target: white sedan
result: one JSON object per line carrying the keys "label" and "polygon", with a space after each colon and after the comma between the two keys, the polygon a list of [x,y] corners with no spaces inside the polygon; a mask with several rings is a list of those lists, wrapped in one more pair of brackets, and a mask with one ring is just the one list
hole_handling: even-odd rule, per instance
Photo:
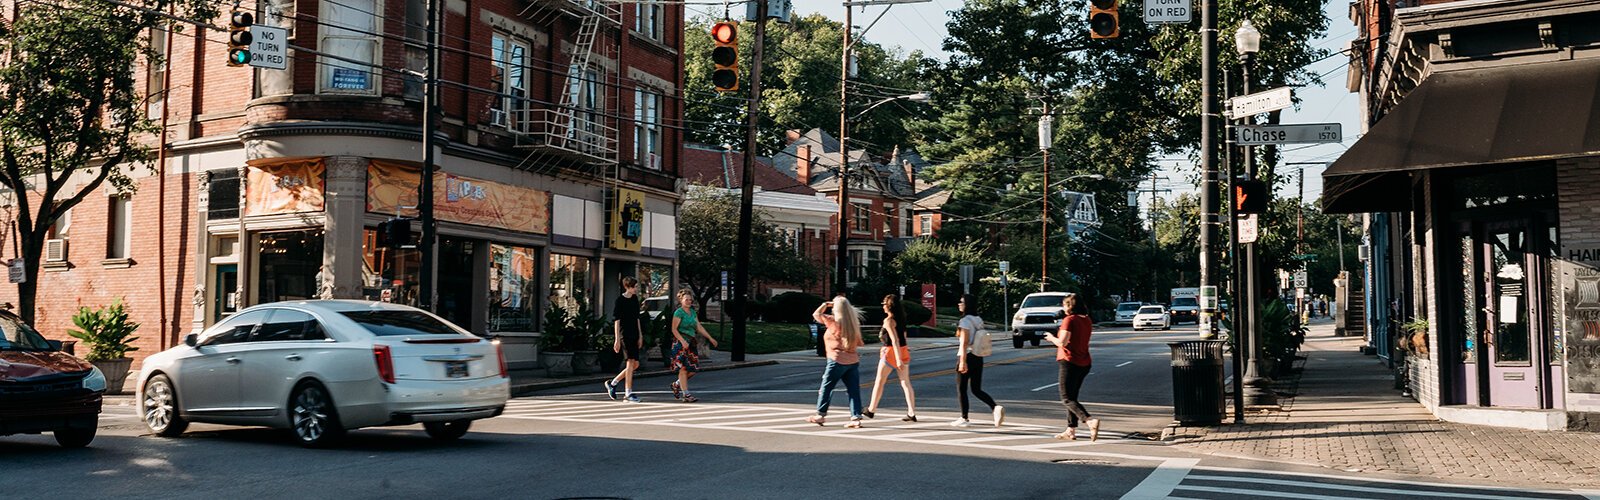
{"label": "white sedan", "polygon": [[1140,308],[1134,316],[1133,323],[1134,330],[1140,330],[1148,328],[1158,328],[1164,330],[1170,330],[1172,321],[1171,314],[1163,306],[1157,305],[1148,305]]}
{"label": "white sedan", "polygon": [[501,415],[509,396],[509,376],[499,344],[471,334],[425,311],[395,304],[360,301],[300,301],[258,305],[243,310],[199,334],[189,334],[181,345],[146,358],[138,380],[138,411],[148,428],[157,435],[170,437],[182,434],[190,422],[261,426],[290,429],[301,444],[316,447],[335,442],[348,430],[366,427],[422,423],[428,436],[449,441],[465,435],[472,421]]}

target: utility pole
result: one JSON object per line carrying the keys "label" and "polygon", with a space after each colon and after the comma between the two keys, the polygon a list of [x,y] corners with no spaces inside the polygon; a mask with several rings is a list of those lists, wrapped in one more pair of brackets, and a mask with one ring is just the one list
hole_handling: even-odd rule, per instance
{"label": "utility pole", "polygon": [[439,20],[439,0],[427,0],[426,15],[426,35],[428,39],[426,46],[426,72],[424,76],[424,96],[422,110],[422,141],[423,157],[419,183],[418,204],[419,219],[421,226],[421,240],[419,244],[421,255],[418,307],[431,312],[435,311],[435,232],[433,179],[436,168],[435,162],[437,116],[440,109],[438,79],[440,59],[439,47],[443,25]]}
{"label": "utility pole", "polygon": [[1042,207],[1041,228],[1041,240],[1040,244],[1041,256],[1040,293],[1048,291],[1048,225],[1050,218],[1049,204],[1050,190],[1049,174],[1050,170],[1050,149],[1053,144],[1053,118],[1050,114],[1049,102],[1046,97],[1040,97],[1043,102],[1042,113],[1038,124],[1039,148],[1043,155]]}
{"label": "utility pole", "polygon": [[845,11],[839,94],[839,155],[838,170],[835,175],[838,186],[838,228],[836,252],[836,270],[834,295],[845,294],[848,281],[849,257],[847,248],[850,230],[849,174],[848,143],[847,85],[849,77],[850,56],[852,41],[852,7],[846,4]]}
{"label": "utility pole", "polygon": [[754,173],[757,151],[757,134],[763,60],[763,50],[766,32],[768,0],[756,0],[755,38],[752,44],[752,60],[749,84],[750,97],[747,108],[746,141],[743,161],[739,230],[737,242],[734,284],[734,310],[736,315],[733,326],[730,359],[735,362],[745,361],[747,311],[749,292],[749,273],[753,218]]}
{"label": "utility pole", "polygon": [[[1201,0],[1201,34],[1202,42],[1201,95],[1202,99],[1201,120],[1201,161],[1202,173],[1201,184],[1200,285],[1211,286],[1216,284],[1213,273],[1216,263],[1216,256],[1213,248],[1217,230],[1216,214],[1218,206],[1218,195],[1216,187],[1217,169],[1215,140],[1217,135],[1218,103],[1215,92],[1217,81],[1217,29],[1216,25],[1217,9],[1217,0]],[[1218,325],[1207,316],[1203,322],[1210,330],[1210,336],[1214,336]]]}
{"label": "utility pole", "polygon": [[[1158,246],[1157,231],[1158,214],[1156,210],[1159,193],[1170,193],[1171,189],[1157,189],[1157,180],[1167,180],[1167,177],[1160,177],[1153,171],[1149,179],[1151,184],[1149,189],[1136,189],[1135,193],[1151,193],[1151,204],[1149,208],[1151,248],[1154,249]],[[1158,275],[1156,269],[1152,268],[1151,292],[1151,303],[1159,302],[1159,294]]]}

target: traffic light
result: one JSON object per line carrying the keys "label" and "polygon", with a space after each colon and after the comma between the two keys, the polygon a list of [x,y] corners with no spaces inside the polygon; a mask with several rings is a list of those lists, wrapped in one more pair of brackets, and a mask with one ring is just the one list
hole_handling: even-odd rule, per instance
{"label": "traffic light", "polygon": [[240,11],[233,11],[230,17],[228,46],[229,45],[227,66],[234,67],[248,65],[251,61],[251,56],[249,48],[253,37],[249,30],[253,23],[253,16],[250,12]]}
{"label": "traffic light", "polygon": [[1267,211],[1268,203],[1268,192],[1266,182],[1257,180],[1235,180],[1233,199],[1235,212],[1239,214],[1262,214]]}
{"label": "traffic light", "polygon": [[378,237],[380,245],[393,249],[407,247],[412,245],[411,236],[411,218],[392,218],[379,224]]}
{"label": "traffic light", "polygon": [[730,92],[739,90],[737,23],[730,21],[722,21],[714,24],[711,30],[711,35],[714,45],[712,56],[712,61],[714,65],[712,80],[715,90],[722,92]]}
{"label": "traffic light", "polygon": [[1120,34],[1120,27],[1118,7],[1119,0],[1090,0],[1089,22],[1091,31],[1090,35],[1091,39],[1100,39],[1117,38]]}

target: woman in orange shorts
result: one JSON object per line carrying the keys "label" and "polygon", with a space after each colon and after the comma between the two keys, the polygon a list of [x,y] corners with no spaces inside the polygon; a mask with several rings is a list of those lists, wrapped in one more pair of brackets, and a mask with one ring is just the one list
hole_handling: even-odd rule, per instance
{"label": "woman in orange shorts", "polygon": [[884,321],[880,331],[880,340],[881,344],[878,368],[873,387],[871,402],[864,414],[867,418],[873,418],[884,391],[890,370],[897,372],[907,403],[908,409],[903,421],[916,422],[914,393],[909,372],[910,352],[907,342],[907,329],[904,323],[905,314],[904,309],[897,297],[891,294],[884,297],[882,307],[887,316]]}

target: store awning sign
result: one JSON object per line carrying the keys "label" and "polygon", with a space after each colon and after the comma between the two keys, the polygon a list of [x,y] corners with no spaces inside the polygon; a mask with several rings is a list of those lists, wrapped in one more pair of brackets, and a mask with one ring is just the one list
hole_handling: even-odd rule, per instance
{"label": "store awning sign", "polygon": [[634,252],[640,251],[642,245],[643,230],[645,215],[644,206],[645,194],[635,190],[615,188],[610,212],[608,234],[609,245],[612,249]]}
{"label": "store awning sign", "polygon": [[[550,195],[545,191],[445,173],[436,173],[434,180],[435,218],[442,221],[505,229],[530,233],[549,234]],[[419,169],[400,163],[371,160],[368,169],[367,196],[367,211],[386,215],[417,216],[414,208],[417,204],[417,193],[420,176]]]}
{"label": "store awning sign", "polygon": [[322,158],[274,158],[249,161],[245,215],[251,216],[311,212],[320,212],[324,210],[324,179],[325,165]]}

